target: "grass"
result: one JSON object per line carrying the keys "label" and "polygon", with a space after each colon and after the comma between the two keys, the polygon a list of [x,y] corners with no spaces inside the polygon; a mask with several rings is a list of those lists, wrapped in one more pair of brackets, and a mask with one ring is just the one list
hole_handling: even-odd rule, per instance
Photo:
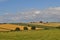
{"label": "grass", "polygon": [[53,23],[55,22],[50,22],[48,23],[28,23],[31,24],[39,25],[48,26],[56,27],[60,26],[60,23],[59,22],[55,23],[57,22]]}
{"label": "grass", "polygon": [[37,30],[39,31],[35,30],[29,31],[25,31],[13,32],[0,32],[0,40],[60,40],[60,30],[58,29],[53,29],[49,30]]}
{"label": "grass", "polygon": [[14,24],[0,24],[0,31],[8,31],[15,30],[17,27],[21,29],[22,31],[24,26],[14,25],[16,24],[12,25]]}
{"label": "grass", "polygon": [[[30,25],[32,27],[32,26],[35,26],[39,28],[39,27],[42,27],[42,28],[48,28],[48,27],[51,28],[51,29],[48,30],[31,30],[31,31],[26,30],[26,31],[18,31],[18,32],[16,31],[16,32],[0,32],[0,40],[60,40],[60,30],[59,29],[56,29],[57,28],[53,29],[53,26],[56,26],[56,25],[58,26],[57,24],[59,23],[55,23],[55,24],[54,23],[42,24],[41,23],[38,25],[37,23],[36,25],[34,23],[33,24],[29,24],[29,23],[27,24],[27,23],[19,23],[19,25],[22,25],[22,26],[27,26],[27,25]],[[6,28],[13,27],[11,25],[9,26],[9,25],[6,25]],[[53,26],[50,27],[50,26],[46,26],[46,25],[53,25]],[[17,22],[16,25],[14,26],[15,27],[16,25],[18,25]],[[5,27],[4,24],[3,27]],[[1,25],[0,26],[2,27]],[[54,24],[54,25],[53,24]],[[59,24],[60,25],[60,24]]]}

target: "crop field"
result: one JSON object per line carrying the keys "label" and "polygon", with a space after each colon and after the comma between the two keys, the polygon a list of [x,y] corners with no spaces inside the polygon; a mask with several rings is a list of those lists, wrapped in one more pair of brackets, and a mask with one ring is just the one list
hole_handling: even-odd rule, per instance
{"label": "crop field", "polygon": [[60,21],[59,23],[57,22],[53,23],[55,22],[51,22],[47,23],[28,23],[31,24],[38,25],[49,26],[56,27],[60,26]]}
{"label": "crop field", "polygon": [[22,31],[24,26],[15,25],[11,24],[0,24],[0,31],[8,31],[15,30],[18,26]]}
{"label": "crop field", "polygon": [[50,30],[36,30],[26,31],[22,31],[10,32],[0,32],[0,40],[60,40],[60,30],[58,29],[54,29]]}
{"label": "crop field", "polygon": [[[58,27],[60,24],[60,23],[49,23],[45,24],[41,23],[17,23],[15,24],[0,24],[0,40],[60,40],[60,29],[55,28]],[[31,28],[32,27],[34,26],[39,28],[40,27],[46,28],[47,27],[51,29],[36,30],[29,30],[17,31],[9,31],[7,30],[14,29],[17,27],[19,27],[28,26],[28,24]],[[60,27],[59,26],[59,28],[60,28]],[[8,31],[5,31],[6,30]],[[4,31],[4,32],[3,33],[3,31]]]}

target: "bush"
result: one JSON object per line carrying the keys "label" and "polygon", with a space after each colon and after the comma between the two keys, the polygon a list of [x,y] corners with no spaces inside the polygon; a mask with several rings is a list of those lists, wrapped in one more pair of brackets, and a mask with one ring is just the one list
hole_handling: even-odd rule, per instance
{"label": "bush", "polygon": [[50,28],[45,28],[45,30],[48,30]]}
{"label": "bush", "polygon": [[43,21],[40,21],[40,23],[43,23]]}
{"label": "bush", "polygon": [[56,27],[56,28],[60,29],[60,26]]}
{"label": "bush", "polygon": [[15,30],[16,31],[20,31],[20,28],[17,27]]}
{"label": "bush", "polygon": [[34,26],[33,25],[31,29],[34,30],[37,28]]}
{"label": "bush", "polygon": [[28,30],[28,28],[26,27],[24,27],[24,30]]}

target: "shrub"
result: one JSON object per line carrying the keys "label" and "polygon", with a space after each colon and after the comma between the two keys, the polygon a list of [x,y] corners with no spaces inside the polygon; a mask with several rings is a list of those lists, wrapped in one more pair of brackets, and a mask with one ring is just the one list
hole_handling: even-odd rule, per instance
{"label": "shrub", "polygon": [[33,25],[31,29],[34,30],[37,28],[34,26]]}
{"label": "shrub", "polygon": [[56,27],[56,28],[60,29],[60,26]]}
{"label": "shrub", "polygon": [[10,30],[11,32],[15,30]]}
{"label": "shrub", "polygon": [[16,31],[20,31],[20,28],[17,27],[15,30]]}
{"label": "shrub", "polygon": [[45,30],[48,30],[50,28],[45,28]]}
{"label": "shrub", "polygon": [[28,28],[26,27],[24,27],[24,30],[28,30]]}
{"label": "shrub", "polygon": [[43,23],[43,21],[40,21],[40,23]]}

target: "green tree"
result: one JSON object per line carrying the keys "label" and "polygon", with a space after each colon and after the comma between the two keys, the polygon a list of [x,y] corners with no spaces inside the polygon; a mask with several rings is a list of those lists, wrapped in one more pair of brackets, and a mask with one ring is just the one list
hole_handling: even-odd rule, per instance
{"label": "green tree", "polygon": [[20,28],[17,27],[15,30],[16,31],[20,31]]}
{"label": "green tree", "polygon": [[33,25],[31,29],[34,30],[37,28],[34,26]]}
{"label": "green tree", "polygon": [[24,30],[28,30],[28,28],[26,27],[24,27]]}

